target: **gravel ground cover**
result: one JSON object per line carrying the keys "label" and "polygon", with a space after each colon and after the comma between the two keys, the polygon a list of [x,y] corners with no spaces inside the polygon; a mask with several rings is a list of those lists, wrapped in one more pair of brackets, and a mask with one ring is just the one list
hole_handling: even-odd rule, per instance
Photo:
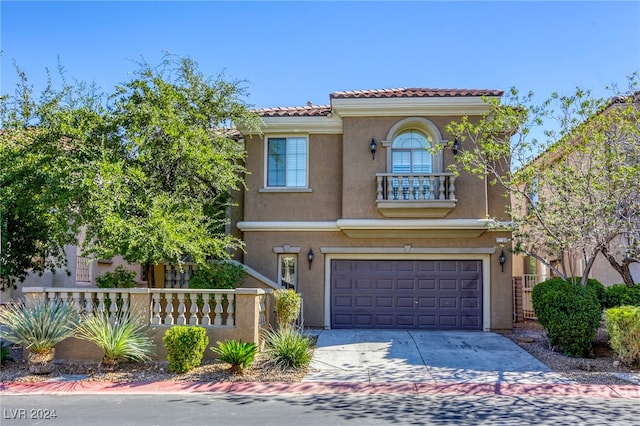
{"label": "gravel ground cover", "polygon": [[[189,382],[300,382],[307,370],[277,369],[265,354],[259,352],[253,365],[241,375],[234,375],[228,369],[228,364],[215,361],[204,361],[201,366],[186,374],[175,374],[167,372],[167,363],[121,363],[114,372],[103,371],[97,363],[57,363],[53,374],[41,376],[29,374],[22,356],[22,348],[14,347],[11,352],[15,362],[6,362],[0,369],[0,382],[42,382],[52,380],[72,380],[126,382],[178,381]],[[602,384],[606,385],[627,384],[630,383],[614,374],[619,373],[640,372],[640,368],[620,364],[608,345],[606,331],[600,328],[595,341],[593,358],[573,358],[567,357],[550,347],[544,331],[536,321],[528,321],[524,323],[514,324],[513,331],[505,335],[554,371],[562,374],[580,384]]]}

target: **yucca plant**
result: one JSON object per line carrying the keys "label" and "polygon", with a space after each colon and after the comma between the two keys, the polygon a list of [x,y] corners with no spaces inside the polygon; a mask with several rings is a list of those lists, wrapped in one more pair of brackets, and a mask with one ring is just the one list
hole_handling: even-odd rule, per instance
{"label": "yucca plant", "polygon": [[0,322],[5,326],[0,336],[10,342],[20,345],[29,351],[28,358],[29,371],[34,374],[47,374],[52,371],[55,349],[55,345],[72,335],[80,317],[77,310],[67,303],[59,301],[51,301],[35,300],[28,303],[18,302],[11,302],[0,310]]}
{"label": "yucca plant", "polygon": [[231,365],[230,370],[235,373],[242,373],[244,369],[250,366],[253,362],[258,350],[256,343],[244,342],[240,340],[228,340],[224,342],[216,341],[218,347],[211,347],[210,349],[218,355],[218,359]]}
{"label": "yucca plant", "polygon": [[120,311],[112,320],[107,312],[99,313],[90,313],[83,316],[76,332],[76,337],[96,344],[102,351],[104,355],[101,364],[105,369],[110,370],[114,369],[119,361],[126,360],[141,362],[149,360],[154,348],[152,340],[145,332],[146,325],[137,318],[130,316],[128,310]]}
{"label": "yucca plant", "polygon": [[270,329],[265,334],[265,351],[277,367],[282,368],[290,368],[299,369],[304,368],[310,363],[313,353],[311,347],[311,342],[309,338],[303,336],[301,332],[295,327],[289,327],[287,328],[279,328],[276,330]]}

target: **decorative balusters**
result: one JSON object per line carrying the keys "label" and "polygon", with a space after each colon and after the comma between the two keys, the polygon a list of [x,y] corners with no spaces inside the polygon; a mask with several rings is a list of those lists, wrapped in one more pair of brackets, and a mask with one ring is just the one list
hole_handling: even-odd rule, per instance
{"label": "decorative balusters", "polygon": [[376,175],[376,201],[406,201],[451,200],[455,200],[455,176],[450,173],[420,174],[403,174],[381,173]]}
{"label": "decorative balusters", "polygon": [[209,302],[210,302],[210,294],[205,292],[202,296],[203,301],[201,325],[206,326],[210,326],[211,324],[211,315],[210,317],[211,310]]}
{"label": "decorative balusters", "polygon": [[233,296],[234,295],[231,295],[227,294],[227,319],[225,325],[230,326],[235,326],[235,300]]}
{"label": "decorative balusters", "polygon": [[173,314],[173,294],[168,293],[170,294],[165,294],[166,305],[165,310],[166,313],[163,324],[166,325],[173,325],[175,324]]}
{"label": "decorative balusters", "polygon": [[109,309],[109,318],[111,322],[114,322],[116,318],[118,312],[117,299],[117,293],[114,291],[110,291],[108,292],[109,302],[110,300]]}
{"label": "decorative balusters", "polygon": [[152,293],[152,308],[151,325],[159,325],[163,323],[160,314],[161,310],[161,306],[160,302],[161,298],[161,293]]}
{"label": "decorative balusters", "polygon": [[455,192],[455,176],[450,176],[449,179],[449,199],[456,199]]}
{"label": "decorative balusters", "polygon": [[[243,296],[238,296],[234,290],[149,289],[146,295],[138,289],[131,291],[127,289],[94,289],[90,291],[76,288],[57,288],[47,289],[42,293],[48,303],[65,302],[70,304],[80,311],[107,315],[111,321],[115,321],[120,312],[127,312],[135,306],[139,309],[146,305],[148,321],[150,325],[164,327],[175,325],[198,325],[212,328],[219,327],[236,327],[236,305],[237,297],[246,297],[244,291],[239,293]],[[267,308],[268,296],[262,292],[255,294],[258,303],[256,315],[260,326],[267,324]],[[414,186],[418,185],[418,191],[425,184],[424,180],[417,179],[409,183]],[[385,185],[387,181],[383,179],[381,184]]]}
{"label": "decorative balusters", "polygon": [[214,294],[215,306],[214,311],[215,315],[214,322],[214,326],[221,326],[222,324],[222,319],[223,307],[222,305],[223,295],[219,293]]}
{"label": "decorative balusters", "polygon": [[187,297],[189,297],[191,305],[190,308],[190,313],[189,324],[192,325],[197,325],[198,323],[198,299],[199,294],[191,294]]}
{"label": "decorative balusters", "polygon": [[103,292],[99,292],[98,294],[97,292],[97,298],[98,302],[97,311],[96,313],[103,314],[101,313],[105,312],[105,295]]}

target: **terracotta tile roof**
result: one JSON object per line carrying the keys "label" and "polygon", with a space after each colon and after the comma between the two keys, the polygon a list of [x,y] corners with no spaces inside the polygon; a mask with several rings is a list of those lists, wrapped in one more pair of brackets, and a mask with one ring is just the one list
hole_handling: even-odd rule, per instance
{"label": "terracotta tile roof", "polygon": [[300,107],[282,107],[266,108],[255,110],[258,115],[264,117],[290,117],[313,116],[327,116],[331,111],[331,107],[327,105],[321,105],[317,106],[311,105]]}
{"label": "terracotta tile roof", "polygon": [[502,96],[504,92],[500,90],[478,89],[441,89],[419,88],[396,88],[392,89],[364,90],[333,92],[330,96],[331,99],[377,98],[398,98],[421,97],[454,97],[477,96]]}

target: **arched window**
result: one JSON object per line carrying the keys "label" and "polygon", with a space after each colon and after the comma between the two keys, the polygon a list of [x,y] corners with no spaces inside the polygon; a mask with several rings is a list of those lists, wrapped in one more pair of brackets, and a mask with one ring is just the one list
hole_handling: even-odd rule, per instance
{"label": "arched window", "polygon": [[392,162],[392,173],[401,173],[424,174],[433,172],[433,165],[432,154],[426,149],[431,146],[431,142],[427,136],[418,130],[405,130],[398,134],[394,139],[391,146]]}

